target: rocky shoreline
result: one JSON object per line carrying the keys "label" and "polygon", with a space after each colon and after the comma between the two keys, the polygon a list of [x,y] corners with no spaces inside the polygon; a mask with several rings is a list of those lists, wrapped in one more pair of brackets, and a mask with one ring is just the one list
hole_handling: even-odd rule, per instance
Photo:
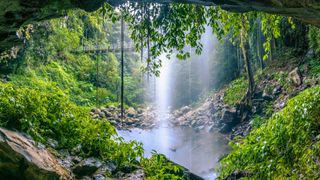
{"label": "rocky shoreline", "polygon": [[[1,159],[0,170],[0,177],[7,179],[54,179],[69,180],[73,179],[88,180],[104,180],[108,179],[121,180],[142,180],[146,178],[143,168],[135,165],[127,165],[118,170],[115,162],[109,161],[104,161],[95,157],[85,157],[81,155],[81,145],[79,145],[75,148],[71,150],[63,149],[57,149],[58,142],[52,139],[47,140],[47,145],[37,143],[30,137],[26,134],[2,128],[0,128],[0,155]],[[199,180],[203,180],[200,177],[190,172],[188,169],[184,168],[184,172],[186,179]]]}
{"label": "rocky shoreline", "polygon": [[169,125],[173,127],[191,127],[196,131],[200,131],[205,130],[211,132],[217,131],[225,134],[231,132],[232,128],[239,123],[240,120],[239,113],[236,108],[227,106],[223,102],[223,95],[221,92],[215,94],[211,97],[206,100],[202,105],[196,108],[192,108],[188,106],[185,106],[170,113],[168,113],[167,117],[158,117],[158,113],[155,108],[150,107],[144,108],[139,108],[135,109],[131,107],[125,110],[125,117],[121,119],[121,112],[119,107],[112,106],[101,108],[96,108],[91,110],[91,114],[93,119],[100,120],[107,120],[118,129],[122,130],[126,129],[130,130],[131,128],[150,129],[159,127],[162,118],[167,118],[169,121]]}

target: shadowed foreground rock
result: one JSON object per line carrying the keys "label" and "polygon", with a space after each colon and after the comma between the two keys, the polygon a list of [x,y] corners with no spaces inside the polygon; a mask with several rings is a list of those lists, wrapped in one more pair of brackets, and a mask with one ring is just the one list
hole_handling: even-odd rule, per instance
{"label": "shadowed foreground rock", "polygon": [[52,154],[42,147],[37,147],[34,141],[30,139],[19,133],[4,129],[0,127],[0,177],[4,179],[30,179],[35,180],[58,179],[72,179],[72,178],[69,172],[59,164],[57,160]]}

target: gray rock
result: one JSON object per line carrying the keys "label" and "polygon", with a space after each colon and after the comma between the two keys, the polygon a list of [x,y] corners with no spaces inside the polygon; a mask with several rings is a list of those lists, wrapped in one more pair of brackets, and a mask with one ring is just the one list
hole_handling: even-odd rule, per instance
{"label": "gray rock", "polygon": [[106,179],[104,175],[100,174],[97,174],[93,176],[93,179],[96,180],[105,180]]}
{"label": "gray rock", "polygon": [[101,112],[101,110],[97,108],[92,111],[96,114],[100,114]]}
{"label": "gray rock", "polygon": [[145,175],[143,170],[141,169],[137,169],[139,170],[135,170],[134,172],[127,174],[123,177],[119,178],[121,180],[143,180],[145,179]]}
{"label": "gray rock", "polygon": [[81,161],[80,163],[73,167],[73,171],[76,175],[81,176],[91,175],[96,171],[102,166],[102,162],[99,159],[91,157],[91,158],[86,159]]}
{"label": "gray rock", "polygon": [[79,144],[71,150],[71,154],[74,155],[79,154],[81,152],[82,146],[83,145]]}
{"label": "gray rock", "polygon": [[236,109],[234,108],[225,108],[224,110],[223,108],[221,119],[220,121],[225,123],[229,123],[233,122],[236,117]]}
{"label": "gray rock", "polygon": [[237,125],[239,123],[239,119],[237,119],[236,114],[236,109],[234,108],[229,109],[228,107],[228,109],[224,109],[222,112],[221,120],[219,121],[220,127],[219,133],[227,133],[231,131],[233,127]]}
{"label": "gray rock", "polygon": [[210,125],[208,128],[208,132],[214,132],[215,126],[214,125]]}
{"label": "gray rock", "polygon": [[279,85],[277,86],[273,89],[273,90],[272,94],[275,95],[277,95],[281,93],[282,89],[283,88]]}
{"label": "gray rock", "polygon": [[58,147],[58,142],[56,140],[49,138],[47,140],[47,144],[51,147],[55,149],[56,148]]}
{"label": "gray rock", "polygon": [[182,114],[186,113],[192,109],[188,106],[185,106],[180,109],[180,110]]}

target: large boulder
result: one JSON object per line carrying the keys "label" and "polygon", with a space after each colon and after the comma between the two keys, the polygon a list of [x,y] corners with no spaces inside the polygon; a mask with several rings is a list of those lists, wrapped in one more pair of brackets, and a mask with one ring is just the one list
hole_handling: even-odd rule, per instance
{"label": "large boulder", "polygon": [[1,179],[31,179],[35,180],[58,179],[72,179],[72,177],[68,171],[63,167],[59,164],[57,158],[42,146],[37,145],[33,140],[20,133],[12,131],[2,128],[0,128],[0,175]]}
{"label": "large boulder", "polygon": [[296,68],[290,72],[288,76],[291,81],[296,85],[298,86],[302,84],[302,79],[300,75],[300,73],[298,67]]}
{"label": "large boulder", "polygon": [[222,113],[221,118],[219,123],[221,127],[219,131],[222,133],[227,133],[231,131],[233,127],[237,125],[239,122],[239,120],[236,115],[237,115],[237,112],[235,108],[226,108],[222,110]]}

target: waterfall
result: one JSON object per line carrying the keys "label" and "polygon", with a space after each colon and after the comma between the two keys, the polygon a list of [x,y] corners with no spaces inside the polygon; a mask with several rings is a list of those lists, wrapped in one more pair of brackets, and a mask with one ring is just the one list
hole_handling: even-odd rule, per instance
{"label": "waterfall", "polygon": [[[187,105],[198,100],[199,97],[213,88],[210,83],[210,76],[216,73],[211,73],[216,69],[214,61],[216,57],[217,39],[213,36],[209,27],[206,27],[206,31],[201,39],[203,46],[203,50],[201,55],[197,55],[192,52],[190,58],[184,61],[177,60],[173,54],[169,61],[167,54],[163,54],[158,58],[162,60],[162,67],[160,67],[160,73],[159,77],[154,78],[154,76],[146,78],[147,97],[152,103],[156,113],[156,121],[158,126],[152,129],[135,129],[131,131],[120,131],[119,133],[127,140],[137,140],[142,142],[145,150],[145,156],[149,157],[154,149],[159,153],[164,154],[171,160],[182,165],[203,178],[210,180],[215,179],[217,175],[214,169],[217,164],[218,157],[227,151],[227,144],[219,134],[209,132],[205,130],[197,131],[190,127],[179,127],[171,126],[169,120],[169,112],[184,105]],[[176,103],[182,101],[184,103]]]}
{"label": "waterfall", "polygon": [[168,117],[170,109],[171,97],[171,81],[170,81],[172,77],[170,76],[171,72],[171,67],[172,61],[169,60],[166,56],[166,54],[163,54],[159,57],[162,61],[162,66],[160,69],[160,76],[156,78],[155,83],[156,83],[155,96],[155,101],[157,116],[157,121],[160,122],[160,129],[159,134],[161,138],[159,140],[162,152],[167,152],[169,151],[168,147],[171,145],[168,143],[172,141],[168,138],[173,138],[168,135],[168,129],[167,127],[169,126]]}

